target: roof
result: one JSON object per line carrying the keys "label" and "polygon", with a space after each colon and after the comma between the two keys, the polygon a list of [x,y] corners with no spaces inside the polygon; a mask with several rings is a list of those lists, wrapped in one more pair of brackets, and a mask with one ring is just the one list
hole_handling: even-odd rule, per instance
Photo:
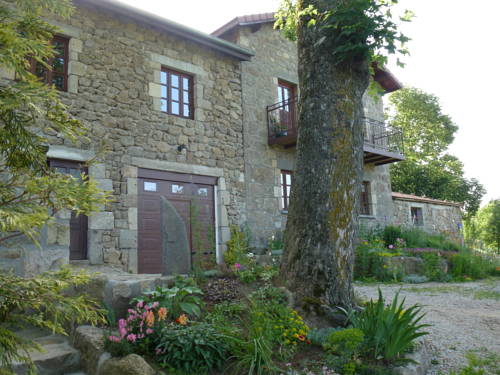
{"label": "roof", "polygon": [[79,4],[107,10],[120,15],[147,25],[154,26],[169,33],[205,46],[209,48],[243,61],[249,61],[254,54],[252,51],[212,35],[204,33],[186,26],[174,22],[155,14],[144,11],[128,5],[116,0],[76,0],[75,3]]}
{"label": "roof", "polygon": [[235,18],[222,26],[210,34],[218,37],[238,26],[252,25],[262,23],[267,23],[275,21],[274,12],[269,13],[265,13],[249,15],[240,16]]}
{"label": "roof", "polygon": [[461,203],[449,201],[433,199],[430,198],[407,194],[395,192],[392,192],[392,198],[396,200],[410,201],[417,202],[427,203],[439,205],[442,205],[458,207],[460,208],[462,205]]}
{"label": "roof", "polygon": [[[275,13],[271,12],[272,13],[265,13],[241,16],[233,19],[210,34],[219,37],[237,27],[275,22]],[[374,80],[379,83],[386,93],[389,93],[401,89],[403,86],[397,79],[385,66],[381,67],[374,65]]]}

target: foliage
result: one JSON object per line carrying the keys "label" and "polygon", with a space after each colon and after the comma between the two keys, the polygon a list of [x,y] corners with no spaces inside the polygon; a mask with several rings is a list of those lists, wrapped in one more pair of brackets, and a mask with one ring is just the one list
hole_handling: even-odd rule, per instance
{"label": "foliage", "polygon": [[210,372],[211,370],[220,368],[228,358],[229,349],[226,337],[221,334],[211,325],[207,323],[196,323],[186,326],[177,325],[165,327],[160,333],[159,342],[156,351],[156,358],[160,365],[167,369],[172,368],[186,374],[205,374]]}
{"label": "foliage", "polygon": [[243,231],[239,229],[237,225],[232,225],[230,229],[231,234],[230,239],[227,243],[227,249],[224,255],[224,260],[227,266],[231,266],[235,264],[246,264],[247,260],[248,245],[248,235]]}
{"label": "foliage", "polygon": [[176,317],[184,313],[198,318],[201,314],[201,306],[203,302],[201,296],[203,293],[201,289],[196,286],[193,279],[185,279],[179,276],[176,280],[175,284],[172,288],[168,288],[159,286],[155,290],[145,292],[143,297],[135,298],[132,303],[143,302],[146,304],[151,304],[158,301],[160,306],[167,308],[171,317]]}
{"label": "foliage", "polygon": [[81,123],[71,117],[67,112],[67,108],[60,100],[56,89],[41,82],[30,71],[30,59],[34,60],[48,68],[44,61],[53,56],[52,36],[59,30],[42,19],[41,14],[51,13],[56,16],[68,17],[73,10],[70,0],[48,0],[34,2],[30,0],[15,0],[16,7],[0,6],[0,17],[3,21],[0,33],[0,65],[5,70],[14,73],[17,80],[12,80],[0,87],[0,185],[0,243],[25,234],[36,243],[38,234],[43,225],[52,222],[52,217],[63,209],[72,210],[79,214],[89,214],[97,210],[100,205],[109,201],[109,195],[101,192],[91,178],[84,176],[80,180],[71,176],[62,174],[48,168],[46,154],[49,134],[58,134],[73,143],[89,141],[85,136],[87,131]]}
{"label": "foliage", "polygon": [[288,301],[288,298],[285,292],[282,288],[273,287],[272,285],[265,285],[249,295],[249,299],[264,303],[267,301],[271,301],[276,304],[281,304],[286,305]]}
{"label": "foliage", "polygon": [[473,246],[480,240],[485,244],[495,250],[500,256],[500,199],[490,201],[487,206],[485,206],[480,209],[477,214],[466,222],[465,231],[466,238]]}
{"label": "foliage", "polygon": [[460,245],[452,241],[444,234],[430,234],[419,228],[413,227],[391,226],[386,226],[382,233],[382,237],[387,246],[394,245],[398,247],[415,248],[433,248],[443,250],[448,250],[457,251],[461,249]]}
{"label": "foliage", "polygon": [[231,367],[231,373],[235,375],[245,374],[246,375],[268,375],[278,372],[279,370],[275,365],[272,357],[273,353],[273,349],[271,344],[267,338],[261,334],[259,335],[252,334],[246,339],[241,339],[237,341],[238,344],[233,353],[236,360]]}
{"label": "foliage", "polygon": [[404,132],[404,141],[405,161],[393,164],[391,168],[391,183],[394,191],[462,203],[468,215],[473,215],[478,209],[482,198],[485,193],[484,187],[475,179],[468,179],[464,177],[463,165],[458,158],[446,153],[447,148],[453,141],[455,133],[458,129],[450,117],[442,113],[438,98],[415,88],[403,88],[390,95],[389,123],[402,128]]}
{"label": "foliage", "polygon": [[242,321],[247,311],[247,306],[240,302],[223,302],[218,304],[214,305],[212,311],[207,314],[205,318],[206,321],[219,327],[229,326],[233,327],[237,324],[241,324]]}
{"label": "foliage", "polygon": [[354,328],[350,328],[333,332],[332,332],[327,339],[323,346],[324,350],[331,354],[335,355],[337,358],[337,365],[342,370],[342,374],[347,375],[354,375],[356,370],[357,365],[356,361],[359,355],[359,353],[364,342],[364,333],[360,329]]}
{"label": "foliage", "polygon": [[424,273],[425,277],[432,281],[447,281],[449,280],[448,276],[443,268],[443,260],[438,254],[434,253],[424,253],[422,256],[424,263]]}
{"label": "foliage", "polygon": [[405,283],[418,284],[424,283],[429,281],[429,280],[426,276],[422,275],[411,274],[406,276],[405,276],[402,281]]}
{"label": "foliage", "polygon": [[400,281],[404,275],[404,272],[395,265],[391,264],[390,259],[391,257],[400,255],[400,252],[392,252],[397,250],[385,248],[383,240],[376,239],[370,242],[368,241],[363,241],[355,248],[355,267],[354,274],[356,279],[364,280],[373,279],[381,281]]}
{"label": "foliage", "polygon": [[421,307],[417,304],[404,309],[405,298],[400,302],[398,301],[399,293],[395,295],[394,299],[390,305],[386,306],[382,293],[379,288],[377,301],[371,300],[361,312],[351,312],[347,315],[353,327],[362,330],[365,336],[365,350],[367,355],[375,360],[382,359],[387,362],[403,362],[407,361],[403,356],[415,343],[416,339],[429,333],[421,330],[430,325],[420,323],[425,314],[421,314]]}
{"label": "foliage", "polygon": [[9,273],[0,273],[0,368],[5,368],[4,373],[11,374],[12,370],[11,366],[14,361],[27,363],[33,371],[33,365],[27,350],[40,350],[39,346],[31,340],[18,336],[14,330],[28,326],[46,328],[58,334],[67,334],[66,325],[74,323],[78,324],[89,323],[94,325],[105,322],[104,311],[99,309],[97,303],[85,295],[71,295],[66,292],[73,288],[87,285],[90,281],[90,275],[82,271],[75,274],[68,268],[64,268],[56,272],[48,272],[33,278],[22,278]]}
{"label": "foliage", "polygon": [[327,340],[331,333],[339,330],[339,328],[329,327],[325,327],[327,328],[312,328],[309,332],[307,336],[308,340],[310,340],[311,344],[314,345],[322,347],[323,345]]}
{"label": "foliage", "polygon": [[493,257],[471,251],[465,250],[449,258],[450,266],[450,272],[454,279],[459,280],[476,279],[480,279],[484,278],[490,274],[492,275],[495,273],[496,267],[500,265],[499,261]]}
{"label": "foliage", "polygon": [[[309,2],[304,2],[289,0],[283,0],[277,13],[275,27],[283,30],[285,36],[292,40],[296,40],[298,28],[304,25],[316,29],[324,35],[323,42],[324,50],[336,57],[339,64],[354,61],[371,60],[383,66],[388,60],[383,54],[393,54],[398,53],[404,55],[409,54],[404,45],[409,39],[397,30],[397,26],[392,17],[391,6],[397,3],[397,0],[389,1],[357,0],[348,3],[340,2],[335,3],[327,9],[317,9]],[[411,21],[412,13],[407,11],[399,20],[404,21]]]}
{"label": "foliage", "polygon": [[143,354],[148,354],[152,352],[155,344],[156,336],[165,323],[168,313],[166,307],[160,307],[158,301],[148,305],[139,300],[134,308],[128,310],[128,314],[126,319],[120,319],[118,322],[118,336],[110,335],[106,341],[106,350],[110,352],[113,356],[124,356],[132,353]]}
{"label": "foliage", "polygon": [[[472,351],[467,353],[466,356],[468,360],[468,366],[458,371],[452,371],[447,375],[477,375],[500,374],[500,356],[499,354],[483,350],[483,353],[478,354],[478,351]],[[445,374],[439,373],[439,375],[443,375]]]}
{"label": "foliage", "polygon": [[402,238],[402,228],[398,226],[387,225],[383,230],[382,234],[382,238],[385,244],[388,245],[395,245],[397,240],[401,238]]}

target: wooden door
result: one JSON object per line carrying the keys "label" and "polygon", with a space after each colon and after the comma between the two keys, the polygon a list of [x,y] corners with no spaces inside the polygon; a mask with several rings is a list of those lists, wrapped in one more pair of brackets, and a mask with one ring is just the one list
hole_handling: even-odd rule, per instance
{"label": "wooden door", "polygon": [[[87,249],[88,245],[87,241],[88,235],[88,217],[84,215],[78,215],[72,211],[70,221],[70,260],[83,260],[87,259]],[[80,180],[82,173],[86,174],[88,173],[87,168],[80,163],[72,161],[51,159],[49,162],[49,166],[61,173],[68,174]]]}

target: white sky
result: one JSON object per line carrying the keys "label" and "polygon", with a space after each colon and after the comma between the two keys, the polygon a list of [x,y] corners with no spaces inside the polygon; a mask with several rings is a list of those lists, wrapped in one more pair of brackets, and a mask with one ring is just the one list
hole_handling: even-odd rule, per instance
{"label": "white sky", "polygon": [[[443,112],[451,116],[460,129],[449,151],[464,163],[467,177],[476,177],[488,190],[483,204],[494,198],[500,198],[500,116],[496,111],[500,105],[498,91],[500,87],[499,41],[500,33],[500,0],[477,0],[473,2],[462,0],[400,0],[401,8],[410,9],[416,13],[416,17],[411,24],[404,24],[402,29],[412,40],[409,44],[411,56],[403,58],[407,65],[403,70],[392,64],[388,66],[403,84],[419,88],[440,98]],[[157,14],[174,21],[208,33],[213,31],[236,16],[275,11],[280,0],[186,0],[182,1],[164,0],[119,0],[129,4]]]}

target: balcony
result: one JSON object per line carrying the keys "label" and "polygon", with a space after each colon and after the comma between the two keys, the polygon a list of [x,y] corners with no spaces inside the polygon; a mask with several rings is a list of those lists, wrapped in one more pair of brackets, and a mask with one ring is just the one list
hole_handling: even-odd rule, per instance
{"label": "balcony", "polygon": [[[365,118],[364,151],[364,164],[370,164],[381,165],[404,160],[403,149],[403,133],[400,128],[388,126],[383,122],[371,119]],[[267,107],[268,130],[268,145],[280,145],[286,148],[295,146],[297,141],[297,98],[295,97],[282,102],[271,105]]]}

